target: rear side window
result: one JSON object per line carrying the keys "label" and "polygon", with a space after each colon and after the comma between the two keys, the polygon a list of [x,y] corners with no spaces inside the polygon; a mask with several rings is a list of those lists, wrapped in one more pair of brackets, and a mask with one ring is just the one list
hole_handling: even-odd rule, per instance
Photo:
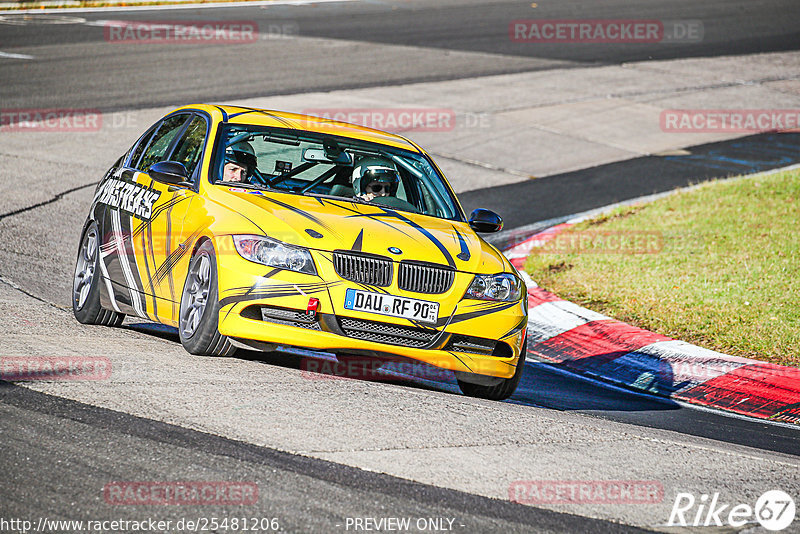
{"label": "rear side window", "polygon": [[136,165],[145,149],[148,145],[150,140],[157,129],[156,127],[152,127],[145,135],[143,135],[133,151],[133,152],[129,161],[129,166],[136,169]]}
{"label": "rear side window", "polygon": [[207,127],[205,119],[200,116],[196,115],[191,121],[183,134],[177,144],[170,159],[174,161],[182,163],[186,168],[190,177],[192,176],[201,156],[206,134]]}
{"label": "rear side window", "polygon": [[136,168],[141,171],[146,172],[153,164],[164,160],[171,145],[176,136],[180,132],[188,117],[187,115],[176,115],[163,121],[158,129],[150,141],[149,145],[146,149],[142,158]]}

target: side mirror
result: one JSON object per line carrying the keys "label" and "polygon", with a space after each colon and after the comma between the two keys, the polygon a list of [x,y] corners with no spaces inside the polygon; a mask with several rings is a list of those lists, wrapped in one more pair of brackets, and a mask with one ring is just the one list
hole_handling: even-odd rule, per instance
{"label": "side mirror", "polygon": [[490,210],[482,208],[476,208],[471,214],[468,221],[471,228],[477,232],[488,233],[498,232],[502,229],[503,225],[502,217]]}
{"label": "side mirror", "polygon": [[164,183],[172,185],[189,185],[190,181],[187,170],[183,164],[175,161],[163,161],[153,164],[148,171],[149,176],[155,180]]}

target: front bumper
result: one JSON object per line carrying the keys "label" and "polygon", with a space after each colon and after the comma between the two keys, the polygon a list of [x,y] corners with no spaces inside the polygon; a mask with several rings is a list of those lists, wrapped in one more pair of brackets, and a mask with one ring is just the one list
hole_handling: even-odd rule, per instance
{"label": "front bumper", "polygon": [[[319,350],[381,356],[410,358],[440,368],[461,372],[509,379],[513,375],[519,360],[527,323],[525,299],[513,303],[461,300],[463,289],[472,276],[464,274],[451,291],[441,295],[425,295],[405,293],[393,286],[385,288],[390,293],[440,302],[439,322],[435,325],[425,326],[403,319],[343,309],[344,293],[347,288],[366,289],[356,284],[339,278],[335,273],[321,272],[319,276],[276,270],[247,261],[235,255],[228,255],[218,266],[220,305],[219,330],[221,334],[235,338],[274,344]],[[319,311],[312,317],[306,311],[310,297],[319,299]],[[326,259],[315,257],[319,269]]]}

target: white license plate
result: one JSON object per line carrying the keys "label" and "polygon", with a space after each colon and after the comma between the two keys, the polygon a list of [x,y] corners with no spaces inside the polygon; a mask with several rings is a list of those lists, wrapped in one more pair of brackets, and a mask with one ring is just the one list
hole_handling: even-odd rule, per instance
{"label": "white license plate", "polygon": [[345,299],[344,308],[350,310],[373,313],[389,316],[404,318],[430,324],[436,324],[438,317],[439,303],[385,294],[376,293],[353,289],[347,289]]}

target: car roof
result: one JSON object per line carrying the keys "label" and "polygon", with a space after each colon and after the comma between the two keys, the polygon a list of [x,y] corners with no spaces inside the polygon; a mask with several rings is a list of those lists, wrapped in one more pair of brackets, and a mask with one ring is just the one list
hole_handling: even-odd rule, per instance
{"label": "car roof", "polygon": [[230,124],[247,124],[321,133],[355,139],[402,148],[414,152],[421,152],[420,148],[415,144],[402,136],[354,124],[308,115],[240,106],[226,105],[202,104],[185,106],[174,110],[198,110],[205,111],[214,116],[221,116],[221,120]]}

